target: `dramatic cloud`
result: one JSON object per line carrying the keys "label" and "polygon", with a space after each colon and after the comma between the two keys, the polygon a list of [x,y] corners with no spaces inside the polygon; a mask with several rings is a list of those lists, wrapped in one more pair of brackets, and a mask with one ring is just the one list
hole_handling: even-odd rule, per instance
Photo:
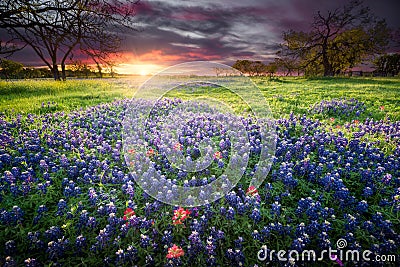
{"label": "dramatic cloud", "polygon": [[[308,28],[316,11],[323,11],[340,7],[349,1],[344,0],[328,1],[300,0],[272,0],[232,1],[228,0],[214,1],[209,0],[205,1],[144,1],[140,2],[137,11],[136,22],[137,32],[121,33],[125,37],[122,62],[140,65],[156,65],[167,66],[181,62],[197,60],[211,60],[229,64],[240,58],[268,61],[273,59],[281,41],[282,32],[289,29],[300,30]],[[400,18],[397,13],[400,7],[397,1],[386,0],[380,1],[366,0],[365,4],[378,16],[386,19],[390,27],[396,28],[400,27]],[[16,60],[24,61],[29,64],[34,64],[34,56],[28,49],[14,56]]]}

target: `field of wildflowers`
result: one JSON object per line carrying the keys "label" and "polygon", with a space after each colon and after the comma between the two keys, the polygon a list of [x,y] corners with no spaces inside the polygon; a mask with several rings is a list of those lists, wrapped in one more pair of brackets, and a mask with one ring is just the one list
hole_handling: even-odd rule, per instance
{"label": "field of wildflowers", "polygon": [[[145,193],[136,183],[124,158],[121,123],[127,106],[141,100],[121,100],[74,110],[69,112],[51,110],[42,114],[0,114],[0,264],[6,266],[136,266],[262,266],[267,263],[259,260],[256,255],[264,244],[271,250],[314,250],[319,252],[330,247],[336,248],[338,239],[346,240],[346,249],[371,251],[373,255],[400,255],[400,122],[387,116],[379,120],[373,119],[366,114],[370,104],[356,98],[339,97],[316,101],[305,114],[290,114],[276,118],[277,142],[271,171],[259,189],[249,186],[260,151],[259,128],[249,116],[241,119],[247,130],[250,147],[249,162],[242,179],[226,196],[210,204],[192,208],[164,204]],[[193,140],[209,136],[216,143],[212,165],[198,173],[179,171],[168,161],[156,137],[147,139],[151,147],[145,155],[154,162],[154,168],[168,179],[172,185],[199,186],[209,183],[216,179],[230,159],[230,140],[223,129],[205,118],[192,124],[196,131],[188,129],[178,142],[171,148],[193,160],[199,157],[200,151]],[[319,262],[280,261],[274,256],[271,265],[302,266],[307,264],[339,266],[338,262],[326,257]],[[161,106],[166,109],[172,108],[183,100],[177,99],[164,99]],[[341,263],[350,266],[369,263],[349,261]],[[385,107],[380,105],[377,113],[385,113]],[[49,103],[49,109],[57,103]],[[328,119],[319,121],[318,116]],[[374,262],[374,266],[385,264]]]}

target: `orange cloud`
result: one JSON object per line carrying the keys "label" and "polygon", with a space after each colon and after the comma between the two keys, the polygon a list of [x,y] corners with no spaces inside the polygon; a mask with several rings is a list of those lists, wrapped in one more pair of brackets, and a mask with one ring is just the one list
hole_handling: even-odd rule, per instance
{"label": "orange cloud", "polygon": [[192,51],[185,52],[177,54],[168,54],[161,50],[152,50],[149,52],[139,55],[135,55],[130,52],[124,53],[120,59],[120,63],[117,69],[117,71],[121,73],[132,74],[153,74],[159,71],[164,68],[178,63],[196,60],[218,60],[222,57],[218,55],[211,55],[206,53],[206,50],[195,48],[196,52]]}
{"label": "orange cloud", "polygon": [[149,52],[139,55],[134,55],[133,53],[127,52],[129,53],[124,53],[123,57],[125,62],[133,63],[137,62],[146,63],[160,63],[174,61],[179,61],[183,59],[184,58],[180,55],[169,55],[165,54],[162,50],[151,50],[153,51]]}
{"label": "orange cloud", "polygon": [[134,55],[131,53],[126,53],[123,55],[125,63],[133,63],[137,62],[155,64],[161,64],[165,63],[167,64],[172,62],[176,63],[177,62],[183,62],[193,60],[214,60],[221,59],[221,56],[217,55],[210,55],[206,53],[201,49],[193,49],[200,52],[195,52],[191,51],[178,54],[167,54],[161,50],[153,50],[149,52],[139,55]]}

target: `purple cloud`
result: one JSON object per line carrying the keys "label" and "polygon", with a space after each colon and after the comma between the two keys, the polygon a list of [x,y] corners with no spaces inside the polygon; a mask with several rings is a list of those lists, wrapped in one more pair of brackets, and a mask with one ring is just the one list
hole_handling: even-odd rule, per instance
{"label": "purple cloud", "polygon": [[[170,65],[184,61],[197,60],[214,60],[226,63],[231,63],[239,58],[268,61],[273,59],[281,41],[282,32],[289,29],[306,30],[312,21],[313,14],[318,10],[324,11],[342,6],[349,1],[344,0],[330,1],[294,0],[267,1],[263,0],[235,1],[222,0],[217,2],[209,0],[203,1],[143,1],[138,5],[136,17],[138,32],[129,32],[121,33],[126,37],[123,47],[126,60],[132,62],[138,61]],[[398,28],[400,24],[400,18],[394,10],[399,10],[398,1],[384,0],[378,3],[373,0],[365,0],[365,4],[378,16],[386,19],[391,27]],[[24,50],[14,55],[13,59],[32,65],[42,65],[28,48]]]}

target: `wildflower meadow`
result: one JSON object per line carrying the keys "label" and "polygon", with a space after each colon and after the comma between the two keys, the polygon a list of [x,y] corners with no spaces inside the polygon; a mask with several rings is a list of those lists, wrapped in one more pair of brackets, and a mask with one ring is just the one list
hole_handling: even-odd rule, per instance
{"label": "wildflower meadow", "polygon": [[[259,187],[252,186],[250,182],[257,170],[257,162],[261,155],[261,127],[244,109],[231,124],[240,122],[245,128],[248,152],[238,149],[238,156],[232,156],[234,144],[225,125],[216,123],[213,116],[223,116],[217,111],[211,115],[193,117],[181,132],[178,139],[166,146],[160,141],[169,139],[157,130],[161,115],[175,110],[190,99],[196,102],[190,89],[172,92],[157,102],[157,109],[147,120],[149,132],[145,136],[147,147],[140,161],[135,158],[139,151],[134,147],[124,147],[123,121],[129,106],[154,107],[154,102],[133,98],[115,91],[109,99],[104,89],[101,98],[83,98],[74,106],[68,106],[67,92],[62,89],[52,91],[53,98],[32,98],[31,103],[19,106],[16,112],[4,107],[0,114],[0,265],[5,266],[347,266],[398,266],[400,261],[400,119],[398,105],[400,101],[400,81],[396,80],[339,79],[299,81],[281,78],[273,81],[255,80],[272,108],[276,132],[276,146],[268,175]],[[245,158],[250,162],[240,170],[244,175],[222,198],[200,206],[165,204],[169,198],[174,198],[175,188],[205,186],[215,181],[233,160],[238,164]],[[199,171],[183,170],[169,161],[166,151],[182,156],[183,161],[196,162],[204,152],[198,142],[207,138],[212,142],[209,165]],[[170,186],[162,201],[145,192],[135,180],[136,170],[149,175],[160,175],[161,179],[149,179],[148,184],[156,192],[163,186]],[[314,250],[318,259],[309,260],[296,257],[296,253],[280,255],[271,251],[295,251],[299,254],[307,250]],[[362,252],[368,250],[370,262],[363,259],[338,257],[347,250]],[[226,99],[235,110],[242,108],[216,88],[209,88],[209,95]],[[336,252],[319,257],[322,251],[330,248]],[[16,101],[25,94],[21,90],[11,101]],[[154,173],[144,171],[144,165],[150,166]],[[306,92],[313,86],[313,96]],[[365,89],[356,88],[364,83]]]}

